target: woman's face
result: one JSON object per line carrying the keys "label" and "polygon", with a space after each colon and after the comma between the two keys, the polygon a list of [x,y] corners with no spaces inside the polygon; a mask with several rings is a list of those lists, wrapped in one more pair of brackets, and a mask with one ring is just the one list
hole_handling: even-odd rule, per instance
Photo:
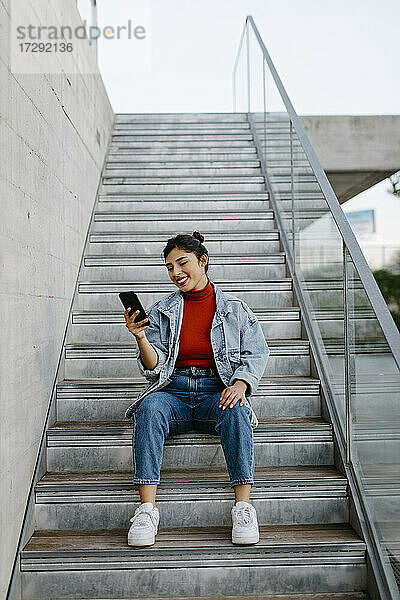
{"label": "woman's face", "polygon": [[205,273],[205,265],[208,259],[206,253],[199,260],[195,254],[179,248],[174,248],[168,254],[165,262],[171,281],[180,289],[185,292],[190,291],[197,291],[202,289],[208,284],[208,279]]}

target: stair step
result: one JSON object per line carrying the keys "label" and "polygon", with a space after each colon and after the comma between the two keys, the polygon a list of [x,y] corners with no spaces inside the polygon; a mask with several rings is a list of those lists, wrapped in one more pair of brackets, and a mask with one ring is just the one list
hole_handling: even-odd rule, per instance
{"label": "stair step", "polygon": [[233,130],[241,132],[250,130],[250,126],[248,122],[244,121],[232,122],[217,122],[219,121],[209,122],[204,122],[191,123],[183,122],[177,122],[173,123],[169,122],[164,123],[140,122],[116,122],[113,131],[118,132],[126,130],[134,133],[139,132],[152,133],[157,134],[158,132],[162,133],[166,132],[187,131],[193,133],[196,131],[214,133]]}
{"label": "stair step", "polygon": [[[28,566],[37,570],[56,559],[69,558],[72,564],[74,558],[78,560],[82,552],[96,562],[96,557],[102,561],[122,559],[124,555],[129,563],[129,568],[139,568],[154,556],[161,562],[168,556],[172,559],[181,553],[182,562],[196,562],[202,557],[206,561],[209,554],[209,563],[232,562],[238,566],[243,564],[247,557],[254,564],[262,564],[274,555],[281,554],[283,559],[287,553],[297,552],[302,554],[297,558],[300,563],[308,559],[316,552],[334,552],[338,559],[340,552],[355,553],[349,559],[363,559],[366,547],[355,531],[346,523],[333,524],[269,525],[260,526],[260,542],[255,545],[242,546],[231,543],[231,526],[204,527],[159,528],[155,547],[136,548],[127,544],[125,530],[82,530],[72,531],[36,530],[22,551],[21,562],[22,569],[26,570]],[[77,563],[75,567],[80,571],[84,565],[89,570],[89,564]],[[33,563],[35,556],[42,560],[41,565],[37,560]],[[102,557],[99,552],[105,552]]]}
{"label": "stair step", "polygon": [[366,588],[365,544],[350,526],[343,524],[280,525],[260,526],[260,542],[255,545],[234,545],[231,541],[231,527],[201,527],[159,528],[155,546],[140,548],[127,545],[127,528],[114,530],[87,530],[65,531],[49,530],[35,531],[21,553],[21,566],[23,582],[28,581],[25,598],[49,600],[59,594],[67,584],[69,596],[92,598],[98,589],[104,597],[126,597],[127,590],[140,588],[141,597],[157,596],[169,589],[169,595],[192,596],[201,592],[202,596],[215,593],[216,583],[227,594],[235,594],[240,588],[241,594],[291,592],[299,587],[300,580],[302,592],[342,592],[362,590]]}
{"label": "stair step", "polygon": [[[89,499],[94,494],[101,494],[106,500],[110,495],[126,496],[134,487],[131,471],[112,472],[104,471],[84,473],[77,472],[48,472],[40,479],[35,488],[37,494],[43,502],[50,502],[56,498],[50,494],[55,493],[66,501],[72,501],[69,493],[80,498],[88,496],[88,501],[94,501]],[[337,471],[335,467],[285,467],[268,467],[260,468],[256,465],[254,478],[255,482],[252,491],[252,498],[263,498],[265,494],[273,497],[277,494],[295,496],[297,491],[291,486],[299,486],[298,493],[304,493],[310,485],[315,492],[323,495],[325,488],[334,489],[342,494],[346,491],[347,481],[346,477]],[[194,498],[209,499],[207,492],[210,486],[214,488],[225,487],[218,492],[224,497],[226,492],[225,486],[229,481],[229,475],[226,468],[218,468],[203,470],[186,468],[182,469],[161,470],[161,476],[162,480],[157,491],[157,498],[161,502],[170,497],[180,497],[184,494]]]}
{"label": "stair step", "polygon": [[[239,282],[231,282],[223,281],[214,278],[214,282],[224,291],[231,293],[244,301],[252,308],[277,308],[293,306],[292,278],[280,278],[265,281],[247,280]],[[111,310],[116,311],[121,309],[121,303],[118,296],[119,292],[132,290],[132,284],[125,281],[112,281],[106,282],[88,281],[78,283],[78,296],[75,309],[84,310]],[[135,292],[140,295],[141,301],[144,306],[149,306],[169,293],[174,293],[178,288],[170,281],[161,282],[157,281],[135,282]]]}
{"label": "stair step", "polygon": [[[179,211],[164,210],[159,212],[157,216],[161,216],[162,220],[175,221],[180,219],[184,222],[193,220],[206,221],[217,218],[221,221],[228,221],[238,219],[242,221],[246,221],[258,219],[263,220],[274,218],[274,213],[272,209],[261,208],[250,211],[242,209],[237,211],[230,211],[212,210],[205,214],[202,212],[193,211],[183,214]],[[154,222],[154,213],[149,210],[142,210],[140,211],[129,211],[124,213],[112,211],[94,211],[95,221],[111,221],[115,220],[120,221],[149,221]]]}
{"label": "stair step", "polygon": [[[206,184],[231,184],[264,183],[264,177],[258,174],[242,175],[230,174],[232,175],[221,176],[217,175],[181,176],[169,175],[171,176],[159,176],[153,175],[149,177],[125,176],[115,176],[103,177],[103,188],[112,185],[122,185],[145,184],[151,183],[160,185],[181,184],[201,185]],[[286,182],[286,177],[282,176],[282,181]]]}
{"label": "stair step", "polygon": [[[37,529],[112,529],[123,528],[128,522],[141,498],[132,479],[132,472],[101,472],[75,473],[46,473],[36,485],[35,516]],[[255,468],[252,502],[257,511],[258,524],[262,525],[275,524],[340,523],[348,520],[347,479],[333,467]],[[230,525],[233,494],[226,467],[218,469],[183,469],[165,470],[161,472],[161,481],[157,489],[157,503],[160,509],[161,527],[204,526]],[[214,500],[210,504],[210,494]]]}
{"label": "stair step", "polygon": [[194,168],[198,169],[203,168],[224,168],[229,169],[244,168],[255,168],[260,167],[261,163],[257,157],[250,155],[244,155],[243,157],[230,159],[215,157],[209,160],[199,157],[188,156],[180,157],[173,156],[171,157],[163,157],[159,160],[155,159],[152,155],[148,156],[138,155],[117,157],[119,156],[114,154],[107,157],[106,166],[111,172],[115,169],[127,169],[131,168],[136,169],[171,169],[180,168],[190,169]]}
{"label": "stair step", "polygon": [[[203,192],[232,192],[236,191],[245,192],[265,192],[264,176],[255,175],[235,176],[231,175],[223,176],[204,176],[195,177],[155,177],[157,176],[139,178],[137,177],[131,178],[127,177],[113,178],[107,178],[103,180],[100,192],[116,194],[121,192],[126,193],[164,193],[186,192],[190,193]],[[284,183],[279,185],[288,186]],[[311,187],[311,183],[306,185]]]}
{"label": "stair step", "polygon": [[[138,349],[136,342],[130,340],[126,342],[119,342],[71,343],[65,344],[65,378],[91,377],[119,377],[140,376],[140,371],[137,363]],[[310,375],[310,346],[308,340],[276,340],[267,340],[270,352],[265,370],[263,375]],[[131,333],[126,333],[127,337],[132,338]]]}
{"label": "stair step", "polygon": [[175,143],[190,144],[204,142],[219,144],[225,141],[245,142],[253,140],[253,135],[250,130],[246,130],[231,128],[226,128],[228,129],[215,131],[208,129],[198,129],[173,131],[169,130],[153,131],[149,131],[143,130],[139,131],[119,130],[112,132],[111,145],[117,145],[121,143],[132,144],[142,143],[165,144]]}
{"label": "stair step", "polygon": [[[84,395],[90,394],[93,398],[104,397],[115,397],[116,394],[121,393],[130,396],[132,386],[136,384],[143,384],[144,378],[138,379],[131,378],[127,379],[107,379],[107,378],[64,380],[57,384],[58,397],[70,397],[79,394],[80,389]],[[259,395],[271,394],[274,396],[285,396],[292,393],[296,396],[305,394],[312,395],[318,395],[320,392],[320,379],[313,377],[304,377],[286,376],[284,377],[267,377],[261,378],[258,388],[252,397]]]}
{"label": "stair step", "polygon": [[[165,276],[169,276],[164,262],[160,259],[160,255],[112,255],[87,255],[84,259],[84,271],[81,277],[81,281],[90,280],[104,281],[119,280],[139,281],[145,278],[161,281]],[[271,279],[275,277],[286,277],[286,263],[284,251],[272,254],[248,255],[244,256],[228,254],[221,254],[212,258],[208,273],[212,280],[223,277],[232,281],[239,281],[246,277],[251,267],[253,277],[261,279]]]}
{"label": "stair step", "polygon": [[108,165],[103,174],[103,183],[115,178],[132,180],[133,178],[139,180],[162,178],[166,180],[179,178],[183,183],[187,178],[204,177],[216,177],[220,178],[227,177],[231,178],[261,176],[261,170],[259,165],[249,166],[238,165],[237,167],[214,165],[206,165],[202,167],[193,166],[185,167],[180,166],[160,167],[158,164],[151,168],[146,165],[138,166],[127,166],[119,164],[121,166],[112,168]]}
{"label": "stair step", "polygon": [[[190,597],[185,596],[185,600],[370,600],[370,597],[363,592],[349,592],[347,593],[311,594],[293,594],[253,595],[254,594],[243,596],[207,596],[198,597],[194,596]],[[165,600],[165,597],[159,597],[157,598],[146,598],[146,600]],[[171,598],[169,595],[169,600],[182,600],[182,597]],[[133,598],[131,597],[127,600],[143,600],[143,598]],[[82,600],[86,599],[78,599]],[[108,599],[100,599],[104,600]]]}
{"label": "stair step", "polygon": [[[215,199],[202,198],[200,194],[198,198],[182,199],[178,198],[170,200],[162,195],[154,195],[154,199],[148,198],[137,199],[134,195],[128,194],[118,194],[116,195],[107,195],[101,198],[97,207],[96,213],[109,212],[141,212],[144,208],[155,215],[165,208],[167,202],[168,204],[168,209],[173,212],[187,213],[195,209],[207,213],[217,209],[222,212],[235,212],[241,210],[245,210],[249,212],[255,212],[261,208],[264,210],[272,210],[270,200],[261,198],[253,200],[239,199],[234,198],[230,199]],[[282,207],[286,209],[285,202],[282,202]],[[315,208],[321,208],[321,204],[317,204]],[[310,202],[310,208],[315,207]]]}
{"label": "stair step", "polygon": [[[179,152],[183,147],[195,152],[200,148],[210,149],[227,149],[236,148],[241,149],[253,147],[254,143],[252,134],[248,134],[244,136],[204,136],[201,140],[199,136],[176,136],[175,139],[157,140],[149,140],[142,136],[143,139],[138,138],[127,141],[111,141],[110,148],[115,150],[126,149],[146,149],[158,152],[165,150],[173,149]],[[286,140],[282,140],[280,144],[287,144]],[[279,144],[279,140],[273,147]]]}
{"label": "stair step", "polygon": [[[149,146],[145,148],[121,147],[109,147],[106,159],[107,161],[113,157],[119,157],[118,159],[125,160],[126,157],[130,157],[136,161],[141,161],[146,162],[150,160],[158,161],[159,160],[173,161],[180,160],[205,160],[209,161],[220,160],[236,160],[245,161],[258,159],[257,152],[254,146],[236,147],[218,147],[214,146],[198,147],[188,147],[182,146],[172,147],[170,146],[166,147],[158,145],[154,147]],[[279,150],[275,155],[280,156]]]}
{"label": "stair step", "polygon": [[[299,418],[286,418],[260,419],[260,423],[255,431],[255,435],[259,437],[264,437],[268,441],[272,438],[280,442],[288,440],[290,435],[297,439],[298,434],[302,439],[304,435],[313,437],[318,434],[323,439],[330,439],[332,428],[331,423],[326,421],[321,417],[301,417]],[[53,436],[62,436],[70,434],[74,436],[82,431],[84,435],[99,436],[103,434],[113,436],[130,435],[132,424],[130,418],[118,421],[84,421],[56,422],[49,430],[49,439]],[[214,437],[200,432],[196,433],[193,429],[193,432],[171,436],[183,443],[191,444],[194,439],[203,441],[207,440],[212,444],[215,442]]]}
{"label": "stair step", "polygon": [[[262,142],[266,139],[266,148],[272,148],[277,145],[285,144],[290,152],[290,134],[288,130],[286,131],[283,129],[278,129],[272,132],[268,132],[268,130],[265,132],[263,127],[259,127],[257,130],[257,134],[260,142]],[[302,150],[302,148],[299,138],[294,134],[292,140],[292,146]]]}
{"label": "stair step", "polygon": [[[85,325],[88,324],[92,325],[125,324],[125,320],[121,311],[115,312],[93,311],[72,311],[72,323]],[[290,307],[263,309],[254,309],[257,319],[262,323],[266,321],[298,321],[300,318],[300,308],[295,306],[294,307]]]}
{"label": "stair step", "polygon": [[[149,383],[142,377],[123,379],[113,378],[83,379],[63,380],[57,384],[57,413],[59,421],[82,420],[87,420],[89,415],[91,420],[117,420],[121,418],[132,402],[132,397],[137,397]],[[251,402],[254,409],[259,418],[290,417],[313,417],[321,415],[320,396],[320,384],[319,379],[308,377],[289,377],[261,378],[257,391],[252,396]]]}
{"label": "stair step", "polygon": [[[89,232],[89,248],[91,253],[115,253],[119,254],[135,252],[139,254],[150,253],[160,253],[167,241],[165,233],[152,231],[144,232]],[[210,256],[230,252],[241,253],[245,255],[250,253],[275,252],[280,250],[280,239],[278,230],[274,229],[261,232],[239,231],[209,232],[206,236],[206,243]]]}
{"label": "stair step", "polygon": [[[233,294],[241,291],[254,290],[270,291],[279,289],[282,290],[292,290],[292,282],[291,278],[282,278],[276,281],[265,281],[263,282],[252,280],[237,282],[224,282],[220,280],[213,280],[218,285],[225,291],[228,287]],[[118,291],[121,285],[125,288],[132,285],[125,282],[99,282],[94,281],[90,282],[82,282],[79,286],[79,293],[99,293],[100,290],[104,293],[113,293]],[[170,282],[142,281],[135,283],[135,288],[139,291],[145,291],[153,288],[172,293],[176,291],[176,287]]]}
{"label": "stair step", "polygon": [[247,114],[236,112],[218,113],[206,112],[202,113],[194,112],[186,112],[182,113],[115,113],[115,124],[126,123],[157,123],[155,124],[164,123],[224,123],[228,122],[237,123],[239,122],[248,124]]}
{"label": "stair step", "polygon": [[[134,341],[117,343],[113,342],[103,341],[104,342],[67,344],[65,346],[65,358],[80,358],[84,359],[93,358],[116,358],[120,359],[127,358],[137,358],[137,345]],[[308,340],[268,340],[268,344],[270,348],[270,356],[283,355],[309,355],[310,344]]]}
{"label": "stair step", "polygon": [[154,218],[154,213],[143,210],[139,212],[131,211],[122,213],[113,211],[94,212],[94,228],[98,231],[142,231],[146,229],[147,223],[151,223],[152,229],[162,231],[167,235],[187,229],[192,230],[201,227],[201,231],[217,231],[225,226],[232,230],[241,230],[244,226],[255,231],[275,229],[274,211],[270,209],[263,209],[250,212],[245,210],[225,212],[217,210],[202,212],[191,212],[183,213],[178,211],[173,212],[164,209],[158,212],[158,219]]}
{"label": "stair step", "polygon": [[[107,421],[103,422],[83,421],[56,422],[47,432],[47,467],[49,471],[81,471],[118,470],[132,470],[132,419],[120,421]],[[319,417],[259,419],[259,426],[254,430],[255,462],[259,467],[286,466],[317,466],[333,464],[333,448],[332,425]],[[219,436],[194,431],[167,437],[165,441],[162,466],[167,469],[185,467],[198,468],[223,467],[226,463]]]}
{"label": "stair step", "polygon": [[242,211],[255,212],[261,209],[266,210],[271,210],[267,192],[257,192],[211,193],[186,194],[182,193],[169,194],[149,193],[140,194],[124,193],[123,189],[121,193],[113,194],[107,193],[100,195],[98,204],[96,208],[96,213],[112,211],[117,212],[143,212],[143,208],[147,212],[158,213],[167,206],[169,211],[183,213],[195,210],[203,213],[213,211]]}
{"label": "stair step", "polygon": [[[280,183],[291,183],[291,176],[290,167],[289,169],[278,167],[280,168],[270,169],[270,178],[274,185]],[[296,178],[296,188],[302,184],[313,183],[317,183],[317,181],[314,174],[301,171],[300,173],[297,169],[295,176]],[[318,191],[318,188],[315,189]]]}
{"label": "stair step", "polygon": [[245,192],[265,192],[265,185],[263,181],[259,181],[256,176],[249,176],[241,178],[231,178],[224,181],[220,178],[215,178],[215,182],[206,181],[206,177],[201,181],[196,181],[196,177],[185,181],[178,178],[174,181],[166,181],[154,182],[152,178],[143,179],[141,184],[134,182],[130,184],[124,183],[119,184],[103,183],[101,189],[101,193],[121,194],[150,193],[172,193],[189,192],[196,193],[196,191],[213,193],[224,192],[232,193],[236,191]]}
{"label": "stair step", "polygon": [[199,191],[195,193],[176,192],[171,194],[149,193],[127,194],[122,189],[121,193],[111,194],[106,191],[99,194],[99,203],[96,209],[105,202],[117,202],[123,200],[127,202],[132,201],[141,203],[141,208],[148,208],[148,201],[168,203],[173,202],[188,202],[198,203],[201,208],[205,202],[217,202],[214,208],[219,208],[219,201],[255,201],[258,208],[264,208],[264,202],[269,200],[269,195],[267,191],[260,191],[244,192],[240,191],[224,192],[215,192]]}
{"label": "stair step", "polygon": [[[100,342],[105,340],[115,342],[125,342],[128,340],[126,330],[122,304],[120,312],[92,311],[73,311],[72,316],[72,326],[70,331],[69,340],[70,343],[84,342]],[[299,307],[287,307],[267,310],[256,309],[255,312],[265,335],[268,340],[277,339],[300,339],[301,331],[300,311]]]}
{"label": "stair step", "polygon": [[230,134],[247,134],[251,131],[249,123],[244,122],[236,123],[206,123],[162,123],[158,124],[144,123],[116,123],[111,134],[116,135],[126,134],[131,135],[148,135],[156,137],[162,137],[166,135],[209,135],[214,136]]}

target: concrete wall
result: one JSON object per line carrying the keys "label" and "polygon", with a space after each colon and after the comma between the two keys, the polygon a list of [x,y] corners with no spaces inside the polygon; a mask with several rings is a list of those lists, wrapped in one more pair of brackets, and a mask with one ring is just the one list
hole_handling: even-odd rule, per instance
{"label": "concrete wall", "polygon": [[[74,74],[65,66],[72,56],[56,54],[46,56],[53,73],[19,74],[11,70],[10,39],[11,0],[0,0],[0,173],[1,207],[0,232],[0,321],[2,342],[0,358],[1,399],[0,434],[0,519],[0,598],[4,598],[10,577],[24,512],[49,402],[70,304],[113,119],[113,112],[96,64],[94,53],[86,40],[75,55],[76,69]],[[25,0],[26,9],[39,15],[43,10],[52,21],[80,25],[80,19],[75,0]],[[83,74],[88,65],[93,74]]]}
{"label": "concrete wall", "polygon": [[306,131],[340,203],[344,202],[400,170],[400,115],[348,115],[312,116],[308,115],[300,117]]}

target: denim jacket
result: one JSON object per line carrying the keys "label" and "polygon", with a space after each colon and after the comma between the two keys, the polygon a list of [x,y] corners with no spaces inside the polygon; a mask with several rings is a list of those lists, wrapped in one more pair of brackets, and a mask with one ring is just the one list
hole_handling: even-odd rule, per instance
{"label": "denim jacket", "polygon": [[[244,301],[229,293],[223,292],[219,286],[211,281],[215,294],[216,307],[211,326],[210,339],[216,367],[222,381],[226,387],[233,385],[237,379],[244,380],[248,385],[245,394],[245,404],[249,406],[252,412],[251,425],[254,430],[259,424],[251,404],[250,397],[257,389],[260,380],[264,373],[270,351],[257,318]],[[154,369],[146,369],[138,352],[137,360],[140,373],[151,383],[139,395],[136,400],[125,412],[125,417],[130,418],[145,396],[164,387],[170,383],[175,364],[179,351],[179,339],[183,316],[184,293],[179,289],[168,296],[157,301],[146,311],[150,324],[145,331],[148,340],[158,355],[158,362]]]}

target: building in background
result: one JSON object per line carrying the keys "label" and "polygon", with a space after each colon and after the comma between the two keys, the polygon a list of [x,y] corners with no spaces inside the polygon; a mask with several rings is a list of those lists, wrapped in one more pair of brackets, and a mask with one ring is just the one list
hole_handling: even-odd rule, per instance
{"label": "building in background", "polygon": [[400,258],[400,238],[398,225],[400,221],[400,197],[392,192],[389,179],[384,181],[347,201],[342,207],[355,234],[371,270],[386,269],[395,272],[399,272]]}

